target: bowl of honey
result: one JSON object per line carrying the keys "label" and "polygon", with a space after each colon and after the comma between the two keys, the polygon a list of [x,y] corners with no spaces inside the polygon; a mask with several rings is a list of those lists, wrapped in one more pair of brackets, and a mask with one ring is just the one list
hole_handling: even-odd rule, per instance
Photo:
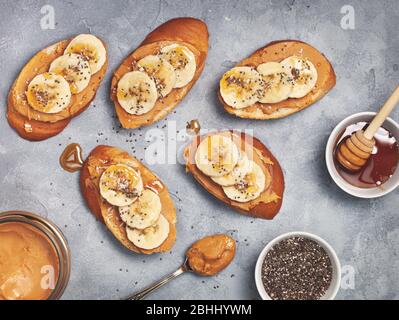
{"label": "bowl of honey", "polygon": [[372,112],[362,112],[350,116],[346,118],[337,125],[332,132],[328,140],[325,155],[327,168],[334,182],[344,191],[354,196],[362,198],[376,198],[387,194],[394,190],[399,184],[399,171],[398,167],[399,163],[399,125],[393,119],[388,118],[374,136],[376,143],[371,155],[365,165],[358,172],[350,172],[340,165],[336,157],[336,152],[339,145],[353,133],[361,129],[365,129],[374,117],[376,113]]}

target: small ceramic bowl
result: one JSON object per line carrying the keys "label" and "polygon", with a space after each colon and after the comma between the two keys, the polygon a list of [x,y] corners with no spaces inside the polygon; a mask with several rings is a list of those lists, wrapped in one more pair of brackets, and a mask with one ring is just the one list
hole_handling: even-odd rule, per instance
{"label": "small ceramic bowl", "polygon": [[329,257],[332,265],[333,274],[331,283],[329,288],[321,299],[322,300],[333,300],[338,292],[340,287],[341,275],[341,268],[339,260],[334,250],[326,241],[319,237],[313,234],[305,232],[290,232],[281,235],[269,242],[266,246],[262,251],[258,258],[255,269],[255,278],[257,289],[260,295],[263,300],[272,300],[266,291],[263,284],[262,279],[262,266],[265,258],[270,249],[276,244],[283,240],[293,237],[302,237],[310,239],[318,243],[325,250]]}
{"label": "small ceramic bowl", "polygon": [[[327,143],[325,156],[326,160],[327,168],[331,177],[338,186],[347,193],[360,198],[376,198],[387,194],[395,189],[399,184],[399,170],[396,170],[392,177],[381,186],[373,188],[360,188],[352,185],[342,178],[335,167],[334,160],[334,152],[339,135],[344,131],[347,126],[360,122],[370,122],[376,114],[375,112],[363,112],[361,113],[353,114],[342,121],[335,127],[330,136]],[[382,126],[390,131],[397,141],[399,141],[399,125],[395,121],[388,117]]]}

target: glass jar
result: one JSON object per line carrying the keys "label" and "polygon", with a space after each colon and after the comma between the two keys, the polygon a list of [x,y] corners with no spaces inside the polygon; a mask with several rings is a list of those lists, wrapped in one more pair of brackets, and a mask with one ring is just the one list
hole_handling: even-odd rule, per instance
{"label": "glass jar", "polygon": [[57,281],[53,290],[47,299],[50,300],[55,300],[60,299],[67,286],[69,280],[71,267],[71,260],[70,249],[66,239],[58,227],[50,221],[44,218],[32,213],[21,211],[9,211],[5,212],[0,212],[0,224],[12,222],[23,223],[27,224],[32,227],[33,227],[43,234],[50,242],[54,248],[58,258],[59,268]]}

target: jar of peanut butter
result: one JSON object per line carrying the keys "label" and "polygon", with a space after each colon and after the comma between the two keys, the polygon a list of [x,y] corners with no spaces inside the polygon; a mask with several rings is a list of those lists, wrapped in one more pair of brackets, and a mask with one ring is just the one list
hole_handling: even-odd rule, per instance
{"label": "jar of peanut butter", "polygon": [[37,215],[31,213],[19,211],[0,212],[0,300],[50,300],[59,299],[62,295],[66,287],[69,280],[71,260],[69,247],[65,238],[60,230],[50,221]]}

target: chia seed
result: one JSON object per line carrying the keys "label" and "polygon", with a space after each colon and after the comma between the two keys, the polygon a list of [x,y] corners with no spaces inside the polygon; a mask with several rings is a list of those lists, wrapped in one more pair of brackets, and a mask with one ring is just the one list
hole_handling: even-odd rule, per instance
{"label": "chia seed", "polygon": [[302,237],[292,237],[281,241],[273,246],[266,256],[262,266],[262,281],[266,291],[273,300],[318,300],[324,295],[330,286],[332,279],[332,265],[329,257],[326,251],[316,241]]}

